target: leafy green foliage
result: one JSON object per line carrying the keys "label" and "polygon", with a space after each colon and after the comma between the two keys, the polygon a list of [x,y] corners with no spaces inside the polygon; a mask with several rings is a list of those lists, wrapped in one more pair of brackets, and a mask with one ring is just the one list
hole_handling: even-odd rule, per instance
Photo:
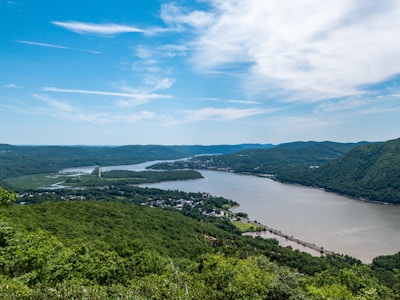
{"label": "leafy green foliage", "polygon": [[203,178],[200,172],[192,170],[163,171],[138,171],[140,172],[121,170],[111,171],[102,173],[102,177],[106,179],[134,179],[132,183],[136,184],[143,183],[149,183],[165,181],[174,180],[181,180],[196,179]]}
{"label": "leafy green foliage", "polygon": [[[165,255],[177,257],[189,257],[202,252],[207,245],[204,235],[217,236],[225,233],[210,225],[198,223],[191,219],[183,217],[178,213],[120,203],[84,202],[60,202],[54,203],[46,202],[39,205],[14,206],[9,208],[3,214],[8,220],[19,224],[29,230],[40,228],[54,235],[64,243],[70,246],[74,244],[83,244],[92,249],[123,251],[128,248],[134,251],[146,249],[153,249]],[[181,228],[185,228],[184,232]]]}
{"label": "leafy green foliage", "polygon": [[[19,194],[19,203],[39,203],[47,201],[82,200],[117,202],[136,204],[142,206],[146,206],[163,208],[167,210],[174,210],[184,215],[204,222],[211,223],[216,226],[230,232],[239,233],[238,229],[228,220],[230,213],[229,208],[239,205],[231,200],[220,197],[215,197],[205,193],[187,193],[176,190],[169,190],[153,189],[138,187],[125,182],[125,180],[109,181],[100,179],[91,181],[79,181],[79,186],[90,185],[95,185],[95,187],[89,188],[28,191]],[[96,187],[96,183],[101,185]]]}
{"label": "leafy green foliage", "polygon": [[376,276],[383,281],[384,281],[389,285],[400,290],[400,252],[396,253],[398,254],[391,255],[379,256],[373,259],[372,268],[375,272]]}
{"label": "leafy green foliage", "polygon": [[55,237],[67,246],[82,245],[91,250],[101,250],[114,251],[123,256],[132,251],[152,250],[171,257],[190,258],[214,249],[226,253],[245,255],[250,253],[267,255],[271,259],[287,266],[295,267],[303,272],[311,274],[325,270],[331,267],[354,265],[355,261],[347,262],[339,257],[331,256],[321,259],[313,257],[308,254],[278,246],[277,240],[268,240],[229,233],[203,221],[201,222],[183,216],[176,212],[116,202],[74,201],[76,202],[48,202],[32,205],[15,205],[0,211],[1,218],[9,223],[31,232],[42,230]]}
{"label": "leafy green foliage", "polygon": [[360,267],[344,268],[334,275],[326,270],[310,279],[311,284],[307,285],[308,292],[312,299],[344,299],[342,300],[351,299],[390,299],[395,296],[390,291],[390,289],[380,283],[378,279],[369,275],[370,271],[365,265]]}
{"label": "leafy green foliage", "polygon": [[357,267],[341,270],[337,273],[327,271],[311,276],[306,276],[292,269],[281,267],[269,260],[265,256],[255,255],[241,258],[234,255],[228,255],[207,253],[190,260],[186,259],[170,258],[153,251],[144,250],[121,256],[113,251],[90,250],[84,247],[66,247],[56,239],[46,237],[45,233],[26,233],[14,230],[9,236],[10,244],[0,248],[0,295],[2,299],[169,299],[395,299],[395,292],[386,287],[368,273],[367,268]]}
{"label": "leafy green foliage", "polygon": [[11,193],[7,191],[1,187],[0,188],[0,207],[3,206],[7,206],[16,201],[16,195],[15,193]]}

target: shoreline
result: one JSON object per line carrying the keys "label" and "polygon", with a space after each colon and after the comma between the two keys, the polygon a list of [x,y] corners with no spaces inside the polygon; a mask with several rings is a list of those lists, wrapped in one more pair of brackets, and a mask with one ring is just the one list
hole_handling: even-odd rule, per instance
{"label": "shoreline", "polygon": [[[273,180],[274,181],[284,184],[293,185],[303,187],[311,188],[321,190],[325,192],[334,194],[340,196],[359,201],[364,202],[377,204],[381,205],[385,205],[397,207],[400,207],[400,203],[394,203],[372,200],[360,197],[356,197],[342,193],[333,191],[330,190],[322,187],[307,185],[302,184],[294,182],[280,180],[276,178],[276,175],[270,174],[248,173],[250,172],[229,172],[231,173],[252,176],[259,177]],[[211,169],[206,169],[204,170],[209,170],[214,171]]]}
{"label": "shoreline", "polygon": [[[257,227],[262,228],[262,231],[250,232],[246,232],[241,235],[254,236],[252,237],[260,236],[263,238],[270,238],[268,237],[262,237],[262,235],[268,233],[274,237],[270,237],[275,239],[275,235],[285,240],[280,241],[277,238],[279,245],[282,242],[291,242],[295,244],[306,248],[315,252],[316,256],[329,255],[335,255],[334,251],[327,250],[322,247],[318,246],[313,243],[307,242],[286,234],[279,230],[270,227],[260,223],[253,221],[247,220],[247,223],[251,224]],[[282,247],[286,247],[290,246],[295,250],[297,250],[308,253],[311,255],[314,255],[308,251],[303,251],[302,247],[297,247],[293,248],[290,243],[287,245],[281,245]]]}

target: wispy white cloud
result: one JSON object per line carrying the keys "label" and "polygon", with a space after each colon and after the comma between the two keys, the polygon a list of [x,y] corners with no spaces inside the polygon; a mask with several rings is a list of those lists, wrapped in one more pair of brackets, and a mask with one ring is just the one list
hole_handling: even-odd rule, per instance
{"label": "wispy white cloud", "polygon": [[155,63],[160,60],[167,59],[171,59],[175,57],[183,57],[187,56],[190,49],[185,45],[181,45],[168,44],[157,47],[153,47],[146,45],[140,45],[136,47],[135,52],[136,56],[149,64]]}
{"label": "wispy white cloud", "polygon": [[[41,89],[42,91],[53,92],[69,93],[88,94],[96,95],[111,96],[126,97],[130,97],[143,96],[138,94],[124,93],[115,92],[99,91],[85,90],[75,89],[63,89],[52,87],[44,87]],[[153,95],[154,98],[157,95]],[[145,95],[148,96],[150,95]]]}
{"label": "wispy white cloud", "polygon": [[174,3],[167,3],[162,5],[161,13],[161,17],[165,22],[171,26],[175,27],[177,26],[188,25],[195,28],[201,28],[206,27],[211,25],[216,21],[213,15],[207,12],[186,9],[178,6]]}
{"label": "wispy white cloud", "polygon": [[74,21],[67,21],[63,22],[59,21],[53,21],[52,24],[66,29],[80,34],[91,34],[107,36],[113,36],[118,34],[129,33],[140,33],[148,35],[153,35],[165,32],[174,31],[177,29],[172,28],[168,28],[152,27],[144,29],[133,26],[111,23],[93,23]]}
{"label": "wispy white cloud", "polygon": [[73,21],[61,22],[57,21],[53,21],[52,24],[58,26],[62,27],[71,31],[82,34],[87,34],[87,33],[103,35],[113,35],[123,33],[144,33],[145,31],[139,28],[130,26],[110,23],[105,23],[101,24],[95,23],[89,23]]}
{"label": "wispy white cloud", "polygon": [[21,89],[24,87],[14,84],[6,84],[2,86],[4,87],[3,88],[19,89]]}
{"label": "wispy white cloud", "polygon": [[245,118],[251,116],[263,114],[268,113],[268,110],[256,109],[246,109],[224,108],[207,107],[196,110],[186,110],[185,113],[186,116],[183,119],[184,122],[192,122],[209,120],[222,121],[230,121]]}
{"label": "wispy white cloud", "polygon": [[259,104],[261,103],[257,101],[247,100],[241,100],[229,99],[231,100],[227,100],[227,102],[232,103],[240,104],[251,105],[255,104]]}
{"label": "wispy white cloud", "polygon": [[381,95],[376,98],[400,98],[400,92],[399,94],[395,94]]}
{"label": "wispy white cloud", "polygon": [[348,0],[330,0],[326,1],[312,0],[285,1],[279,0],[251,0],[247,1],[231,0],[208,0],[208,4],[212,7],[207,11],[191,11],[173,4],[163,5],[161,15],[165,22],[179,26],[190,26],[197,33],[191,44],[195,51],[191,58],[193,63],[201,71],[220,71],[226,68],[239,68],[244,73],[243,80],[247,81],[248,90],[257,89],[265,94],[282,90],[286,91],[285,96],[291,100],[315,101],[365,93],[361,85],[382,81],[395,74],[400,73],[400,40],[396,38],[400,29],[400,1],[382,0],[378,5],[370,1]]}
{"label": "wispy white cloud", "polygon": [[37,42],[31,41],[26,41],[20,40],[22,41],[16,41],[19,43],[37,46],[54,48],[61,49],[71,50],[85,52],[96,54],[102,54],[102,52],[98,51],[82,49],[78,48],[68,47],[59,45],[44,43]]}
{"label": "wispy white cloud", "polygon": [[58,117],[72,120],[76,121],[80,120],[81,113],[78,109],[73,107],[72,105],[67,102],[53,99],[44,95],[36,94],[31,94],[35,99],[45,104],[45,106],[37,107],[31,112],[33,113],[47,115],[54,117]]}
{"label": "wispy white cloud", "polygon": [[153,119],[157,117],[157,116],[155,113],[147,111],[141,111],[137,113],[133,113],[125,115],[116,116],[115,119],[115,120],[122,121],[127,123],[131,123],[149,119]]}
{"label": "wispy white cloud", "polygon": [[[132,123],[148,119],[156,118],[157,116],[155,113],[147,111],[139,111],[135,113],[107,112],[102,111],[98,112],[94,112],[84,111],[87,110],[71,105],[69,102],[65,101],[56,100],[45,95],[33,94],[34,98],[46,105],[29,111],[18,110],[19,113],[24,113],[45,115],[57,118],[60,118],[76,122],[82,122],[98,124],[125,123]],[[12,111],[16,111],[15,107]]]}
{"label": "wispy white cloud", "polygon": [[73,89],[61,89],[53,87],[44,87],[40,90],[48,92],[71,93],[84,94],[106,96],[118,97],[125,98],[130,98],[127,100],[117,100],[118,105],[124,107],[135,106],[141,104],[147,103],[150,101],[158,99],[171,99],[173,96],[163,94],[149,93],[126,93],[114,92],[100,91]]}
{"label": "wispy white cloud", "polygon": [[141,59],[144,60],[148,60],[154,56],[154,49],[150,47],[146,47],[142,45],[140,45],[136,47],[135,51],[136,51],[135,55]]}
{"label": "wispy white cloud", "polygon": [[342,99],[344,100],[334,101],[328,101],[324,102],[317,106],[317,108],[313,111],[316,113],[327,112],[331,112],[350,111],[348,110],[354,111],[354,110],[362,107],[365,106],[366,102],[365,100],[357,99]]}
{"label": "wispy white cloud", "polygon": [[357,116],[366,115],[382,114],[388,112],[399,111],[398,100],[399,96],[394,95],[380,96],[377,97],[369,95],[369,96],[358,98],[354,98],[334,99],[323,102],[317,105],[313,111],[314,115],[326,116],[331,115],[337,117],[335,118],[349,119],[353,118]]}
{"label": "wispy white cloud", "polygon": [[175,83],[175,79],[174,78],[164,77],[164,78],[157,76],[151,75],[147,75],[144,80],[144,82],[147,86],[151,87],[151,90],[155,91],[159,90],[168,89]]}
{"label": "wispy white cloud", "polygon": [[177,69],[180,62],[178,59],[186,55],[187,47],[183,45],[169,44],[168,44],[157,47],[151,47],[147,45],[138,45],[135,49],[135,55],[138,59],[131,65],[131,69],[135,71],[135,73],[142,73],[140,77],[142,84],[142,90],[149,92],[155,92],[159,90],[165,90],[171,88],[176,82],[174,75],[175,70]]}
{"label": "wispy white cloud", "polygon": [[206,98],[202,98],[199,100],[212,101],[220,101],[221,99],[213,97],[204,97]]}
{"label": "wispy white cloud", "polygon": [[161,54],[163,56],[170,57],[170,58],[178,56],[179,57],[183,57],[187,56],[189,49],[188,45],[172,44],[167,44],[159,47],[158,50]]}

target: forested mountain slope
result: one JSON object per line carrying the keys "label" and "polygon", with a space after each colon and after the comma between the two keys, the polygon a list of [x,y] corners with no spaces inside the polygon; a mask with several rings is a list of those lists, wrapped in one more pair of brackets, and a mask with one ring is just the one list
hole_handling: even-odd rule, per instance
{"label": "forested mountain slope", "polygon": [[[399,299],[396,275],[397,266],[393,270],[380,263],[378,273],[366,265],[356,264],[332,257],[314,258],[307,254],[280,247],[274,242],[231,234],[210,225],[190,219],[173,212],[121,203],[93,202],[76,201],[12,206],[0,208],[0,298],[5,299]],[[381,262],[389,260],[382,257]]]}
{"label": "forested mountain slope", "polygon": [[209,156],[197,157],[185,162],[177,162],[173,164],[160,164],[155,166],[155,168],[167,169],[180,168],[192,168],[201,169],[203,168],[227,170],[237,172],[241,172],[257,174],[279,174],[285,171],[295,169],[306,169],[312,166],[319,165],[338,157],[353,148],[366,142],[355,143],[317,142],[296,142],[292,143],[280,144],[273,148],[265,149],[247,149],[240,151],[234,153],[210,157]]}
{"label": "forested mountain slope", "polygon": [[330,191],[344,194],[355,197],[367,199],[373,201],[386,202],[396,204],[400,204],[400,139],[390,141],[359,146],[351,150],[347,153],[316,168],[304,171],[300,170],[293,170],[281,173],[277,177],[279,180],[292,182],[324,188]]}
{"label": "forested mountain slope", "polygon": [[14,205],[7,208],[0,209],[0,219],[21,229],[33,232],[43,231],[71,247],[83,245],[90,251],[99,250],[116,251],[119,255],[124,255],[128,252],[136,252],[144,250],[155,251],[168,257],[189,259],[210,252],[222,252],[227,255],[233,255],[263,254],[283,265],[294,267],[305,273],[310,274],[328,269],[336,265],[349,266],[353,264],[361,264],[358,260],[351,258],[330,257],[325,259],[320,259],[298,251],[294,251],[278,246],[277,242],[273,240],[255,239],[249,236],[243,236],[226,231],[204,221],[197,221],[173,211],[118,202],[82,201],[73,201],[69,202],[48,202],[26,205]]}

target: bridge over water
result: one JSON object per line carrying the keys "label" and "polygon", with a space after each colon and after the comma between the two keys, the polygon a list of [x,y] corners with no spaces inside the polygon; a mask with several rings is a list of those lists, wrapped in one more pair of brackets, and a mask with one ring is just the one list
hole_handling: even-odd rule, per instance
{"label": "bridge over water", "polygon": [[262,230],[270,232],[271,234],[279,236],[285,238],[285,239],[296,243],[303,246],[321,253],[321,255],[330,255],[335,253],[318,246],[313,243],[307,242],[286,234],[280,231],[260,223],[253,221],[248,220],[248,224],[249,223],[257,227],[262,228]]}

